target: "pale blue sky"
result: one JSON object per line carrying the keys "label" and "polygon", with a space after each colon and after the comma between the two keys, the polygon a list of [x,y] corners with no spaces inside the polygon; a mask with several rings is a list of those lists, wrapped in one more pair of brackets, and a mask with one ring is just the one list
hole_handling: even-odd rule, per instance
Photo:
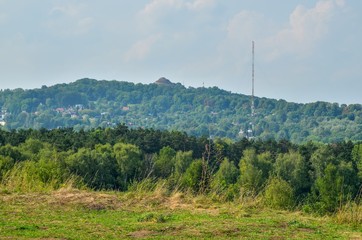
{"label": "pale blue sky", "polygon": [[325,101],[343,103],[362,103],[362,1],[356,0],[164,0],[0,0],[0,88],[38,88],[44,85],[71,82],[84,77],[135,82],[150,83],[163,76],[174,82],[179,82],[189,87],[214,86],[237,93],[251,94],[251,41],[255,40],[255,94],[260,97],[267,97],[297,102]]}

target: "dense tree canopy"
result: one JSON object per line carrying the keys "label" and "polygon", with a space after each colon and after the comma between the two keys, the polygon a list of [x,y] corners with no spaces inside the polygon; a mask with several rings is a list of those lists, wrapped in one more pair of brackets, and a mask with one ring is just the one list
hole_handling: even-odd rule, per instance
{"label": "dense tree canopy", "polygon": [[269,206],[280,208],[289,208],[302,204],[322,213],[335,211],[341,204],[359,197],[362,180],[361,168],[362,164],[361,143],[341,142],[326,144],[309,142],[301,145],[292,144],[286,140],[280,141],[270,140],[266,141],[245,139],[235,142],[225,139],[206,139],[202,137],[197,138],[180,132],[137,129],[128,128],[122,124],[112,128],[100,128],[78,132],[71,128],[50,130],[44,129],[36,130],[0,131],[0,188],[22,189],[39,188],[49,185],[61,186],[68,178],[74,178],[86,186],[95,189],[127,190],[135,182],[152,179],[165,181],[168,189],[186,190],[196,194],[201,193],[210,193],[219,198],[230,200],[240,197],[262,195]]}
{"label": "dense tree canopy", "polygon": [[[135,84],[127,82],[113,81],[99,81],[91,79],[82,79],[73,83],[67,84],[59,84],[49,87],[44,86],[39,89],[25,90],[21,89],[9,90],[1,90],[0,94],[1,120],[4,128],[10,130],[15,129],[42,128],[51,129],[71,127],[78,131],[101,127],[116,127],[120,122],[132,128],[146,128],[174,130],[183,131],[194,136],[226,137],[235,140],[240,140],[240,129],[246,132],[251,121],[250,98],[245,95],[228,92],[215,87],[209,88],[187,88],[180,84]],[[312,141],[317,141],[329,143],[346,140],[362,140],[362,104],[341,105],[334,103],[318,102],[306,104],[291,103],[286,101],[263,98],[255,98],[256,115],[253,120],[255,128],[254,133],[261,140],[274,139],[280,140],[285,139],[297,143]],[[184,142],[179,142],[179,148],[190,143]],[[151,143],[147,145],[151,152],[153,147]],[[159,134],[155,129],[153,134]]]}

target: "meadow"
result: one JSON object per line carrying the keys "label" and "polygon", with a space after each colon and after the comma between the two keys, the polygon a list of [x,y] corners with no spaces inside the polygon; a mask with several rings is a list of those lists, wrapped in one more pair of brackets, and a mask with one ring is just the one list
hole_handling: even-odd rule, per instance
{"label": "meadow", "polygon": [[196,195],[174,191],[169,193],[162,183],[158,183],[154,190],[149,191],[140,184],[127,192],[96,191],[84,189],[77,189],[70,186],[66,186],[58,190],[36,192],[18,193],[1,192],[0,197],[0,239],[362,239],[362,212],[360,207],[358,221],[350,221],[356,213],[346,210],[327,216],[317,216],[296,210],[290,211],[273,209],[265,207],[260,199],[239,199],[232,202],[220,202],[207,195]]}

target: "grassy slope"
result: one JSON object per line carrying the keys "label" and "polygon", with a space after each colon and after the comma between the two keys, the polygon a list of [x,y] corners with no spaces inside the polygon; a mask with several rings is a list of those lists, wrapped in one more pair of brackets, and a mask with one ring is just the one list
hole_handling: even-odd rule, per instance
{"label": "grassy slope", "polygon": [[9,194],[0,193],[0,239],[132,239],[136,238],[153,239],[179,239],[192,238],[203,239],[207,238],[220,239],[336,239],[362,239],[362,226],[354,226],[338,224],[331,218],[326,217],[322,218],[314,217],[297,212],[278,211],[258,208],[258,204],[243,205],[231,203],[227,204],[218,204],[205,197],[192,198],[180,193],[176,193],[169,196],[157,192],[149,193],[105,193],[67,189],[49,193]]}

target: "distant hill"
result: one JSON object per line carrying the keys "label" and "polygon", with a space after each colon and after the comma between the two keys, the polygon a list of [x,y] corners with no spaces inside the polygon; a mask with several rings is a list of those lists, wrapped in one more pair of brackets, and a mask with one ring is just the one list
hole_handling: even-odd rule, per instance
{"label": "distant hill", "polygon": [[[0,124],[4,129],[39,128],[47,128],[72,127],[77,130],[101,127],[112,127],[122,122],[131,127],[151,128],[184,131],[195,136],[228,137],[235,140],[241,137],[239,133],[241,129],[245,134],[250,126],[251,119],[250,108],[250,96],[232,93],[215,87],[207,88],[187,88],[179,83],[173,83],[165,78],[161,78],[154,83],[150,84],[136,84],[128,82],[82,79],[69,84],[58,84],[50,87],[44,86],[39,89],[25,90],[21,89],[9,90],[1,90],[0,95],[0,105],[1,109]],[[362,104],[340,105],[336,103],[318,102],[306,104],[291,103],[287,101],[255,97],[255,104],[256,112],[254,122],[254,133],[257,138],[264,139],[287,139],[297,143],[311,140],[325,142],[332,142],[344,140],[362,140]]]}

